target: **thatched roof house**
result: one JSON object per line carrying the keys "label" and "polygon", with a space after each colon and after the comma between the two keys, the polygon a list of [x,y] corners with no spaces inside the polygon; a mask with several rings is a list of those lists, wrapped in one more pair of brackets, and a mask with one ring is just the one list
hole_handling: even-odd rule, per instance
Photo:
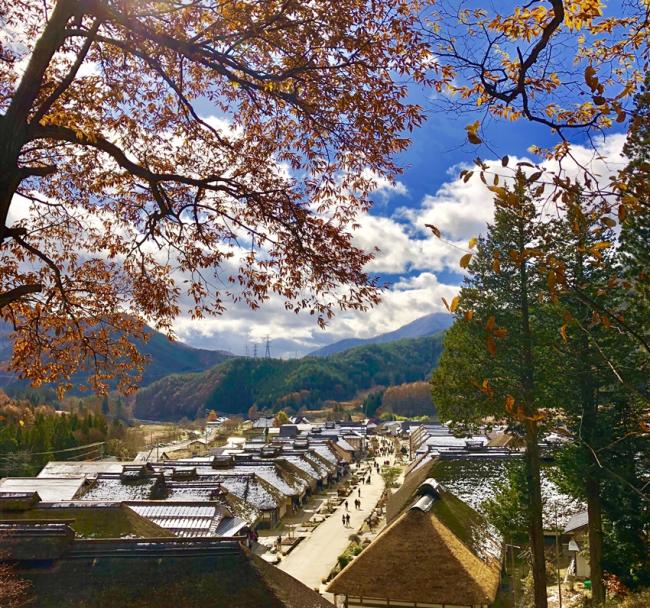
{"label": "thatched roof house", "polygon": [[104,540],[80,540],[65,523],[26,523],[0,525],[0,550],[7,552],[16,563],[18,575],[31,583],[30,591],[38,608],[87,608],[179,608],[332,608],[331,604],[306,586],[248,551],[235,540],[163,538]]}
{"label": "thatched roof house", "polygon": [[479,514],[447,491],[432,479],[427,479],[419,488],[420,495],[412,506],[393,521],[364,551],[336,576],[327,589],[334,594],[338,604],[342,600],[346,607],[387,605],[387,601],[398,602],[400,606],[442,606],[449,608],[462,606],[487,607],[495,600],[500,578],[502,544],[500,539]]}

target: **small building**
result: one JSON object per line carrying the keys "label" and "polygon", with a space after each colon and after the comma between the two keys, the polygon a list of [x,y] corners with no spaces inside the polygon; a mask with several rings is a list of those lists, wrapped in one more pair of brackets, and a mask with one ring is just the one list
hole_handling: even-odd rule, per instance
{"label": "small building", "polygon": [[565,527],[564,534],[570,537],[568,548],[571,559],[568,571],[573,574],[578,578],[582,579],[590,577],[590,565],[588,557],[585,551],[588,541],[589,522],[587,511],[583,511],[570,518]]}
{"label": "small building", "polygon": [[427,479],[418,490],[419,496],[413,504],[382,531],[371,544],[333,579],[327,590],[334,595],[336,606],[348,608],[386,606],[452,608],[487,608],[495,600],[500,580],[502,552],[502,540],[479,514],[447,491],[433,479]]}

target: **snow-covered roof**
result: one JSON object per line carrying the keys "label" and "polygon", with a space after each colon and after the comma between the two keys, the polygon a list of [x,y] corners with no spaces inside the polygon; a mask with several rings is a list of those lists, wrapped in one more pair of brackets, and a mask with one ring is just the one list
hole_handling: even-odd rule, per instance
{"label": "snow-covered roof", "polygon": [[85,481],[85,477],[81,476],[76,477],[50,478],[38,478],[30,477],[28,478],[16,477],[0,479],[0,492],[37,492],[43,502],[54,502],[64,500],[72,500],[79,490]]}
{"label": "snow-covered roof", "polygon": [[124,466],[133,465],[133,462],[101,460],[99,461],[51,461],[45,465],[38,475],[38,478],[52,478],[77,477],[81,476],[86,477],[93,477],[100,473],[121,473]]}
{"label": "snow-covered roof", "polygon": [[570,533],[582,528],[588,526],[588,511],[581,511],[570,518],[566,524],[564,529],[564,533]]}

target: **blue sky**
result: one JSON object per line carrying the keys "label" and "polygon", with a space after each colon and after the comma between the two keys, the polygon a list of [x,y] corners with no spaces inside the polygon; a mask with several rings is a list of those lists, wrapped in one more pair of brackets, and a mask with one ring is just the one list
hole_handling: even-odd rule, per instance
{"label": "blue sky", "polygon": [[[390,284],[377,308],[364,313],[341,313],[323,330],[318,328],[311,317],[286,312],[280,301],[272,301],[259,310],[251,311],[242,306],[232,306],[222,317],[199,321],[180,319],[176,326],[177,337],[192,345],[205,348],[222,348],[238,354],[245,354],[247,345],[251,353],[255,342],[262,353],[265,336],[270,336],[272,356],[291,357],[304,355],[321,346],[346,337],[366,337],[389,331],[431,312],[443,311],[442,296],[450,300],[457,291],[463,275],[457,263],[462,252],[432,237],[424,227],[424,222],[438,225],[446,238],[461,247],[466,246],[467,240],[483,231],[492,214],[491,195],[476,176],[466,184],[459,179],[460,170],[478,156],[499,166],[501,156],[532,159],[528,149],[531,145],[550,146],[558,141],[546,128],[523,121],[510,123],[488,118],[484,123],[482,135],[491,147],[467,144],[465,126],[483,115],[456,115],[431,108],[426,123],[411,134],[412,144],[397,158],[403,171],[396,184],[380,188],[374,196],[376,203],[369,214],[360,218],[361,228],[357,235],[358,244],[367,248],[377,246],[382,250],[368,268]],[[610,132],[607,142],[600,141],[601,151],[611,164],[598,169],[604,174],[623,165],[620,153],[624,139],[623,128]],[[592,151],[581,146],[578,138],[575,149],[586,163],[592,160]],[[420,103],[427,104],[426,98],[421,96]]]}
{"label": "blue sky", "polygon": [[[368,249],[378,246],[381,251],[367,269],[390,284],[379,307],[364,313],[341,312],[324,330],[319,329],[311,317],[286,312],[281,302],[273,300],[260,310],[250,311],[241,306],[231,307],[222,317],[198,322],[181,318],[175,326],[178,337],[192,345],[208,348],[223,348],[241,355],[255,343],[262,345],[266,336],[270,336],[273,356],[302,356],[324,345],[346,337],[368,337],[394,329],[428,313],[443,311],[442,296],[450,300],[457,292],[462,276],[458,263],[462,251],[432,237],[423,224],[432,223],[439,227],[447,240],[461,248],[466,246],[468,239],[481,233],[492,216],[491,195],[476,176],[466,184],[459,179],[460,170],[478,156],[500,168],[499,160],[502,156],[537,161],[528,150],[531,145],[551,148],[559,139],[548,128],[522,120],[512,123],[486,117],[484,112],[459,115],[444,109],[444,104],[435,104],[429,90],[411,90],[411,99],[427,109],[427,121],[411,135],[411,146],[396,159],[403,170],[396,184],[382,184],[374,196],[375,205],[369,214],[358,219],[362,227],[355,236],[357,244]],[[594,160],[590,146],[582,147],[584,134],[576,134],[574,152],[584,162],[596,162],[597,168],[604,176],[622,166],[621,151],[624,140],[624,125],[617,125],[608,135],[607,141],[596,141],[606,161]],[[481,136],[489,145],[475,146],[467,142],[465,126],[478,119],[483,120]],[[608,12],[618,12],[615,7]]]}

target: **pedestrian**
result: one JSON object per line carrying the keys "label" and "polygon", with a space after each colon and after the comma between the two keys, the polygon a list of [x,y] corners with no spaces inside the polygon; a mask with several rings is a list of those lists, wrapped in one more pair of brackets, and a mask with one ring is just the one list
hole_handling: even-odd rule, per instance
{"label": "pedestrian", "polygon": [[358,491],[358,497],[361,497],[361,490],[359,486]]}
{"label": "pedestrian", "polygon": [[349,512],[346,516],[347,527],[348,526],[349,528],[350,522],[350,515]]}
{"label": "pedestrian", "polygon": [[345,528],[346,526],[346,515],[344,514],[342,514],[342,522],[344,526]]}
{"label": "pedestrian", "polygon": [[348,502],[347,499],[344,503],[346,511],[350,510],[348,508],[349,504],[348,506]]}

